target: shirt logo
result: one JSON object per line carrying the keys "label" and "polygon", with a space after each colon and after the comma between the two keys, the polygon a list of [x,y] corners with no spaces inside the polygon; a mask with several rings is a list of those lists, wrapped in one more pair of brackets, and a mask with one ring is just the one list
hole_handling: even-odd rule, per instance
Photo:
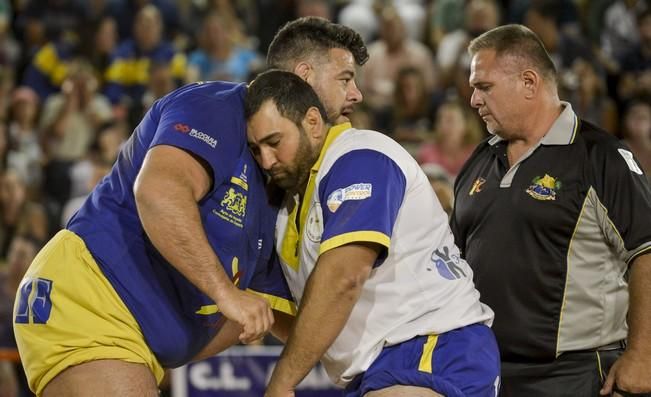
{"label": "shirt logo", "polygon": [[195,138],[204,142],[213,148],[215,148],[217,144],[217,140],[214,138],[185,124],[181,123],[174,124],[174,129],[180,133],[187,134],[191,137]]}
{"label": "shirt logo", "polygon": [[362,200],[372,196],[372,184],[368,183],[357,183],[359,184],[354,184],[347,187],[338,189],[334,191],[328,196],[327,203],[328,208],[332,213],[336,212],[340,205],[344,202],[350,200]]}
{"label": "shirt logo", "polygon": [[311,207],[306,221],[305,230],[305,234],[308,239],[312,242],[317,243],[321,241],[323,231],[323,227],[321,219],[321,208],[318,202]]}
{"label": "shirt logo", "polygon": [[469,196],[471,196],[475,194],[476,193],[480,193],[483,188],[483,186],[486,181],[483,177],[478,177],[473,183],[473,184],[469,193]]}
{"label": "shirt logo", "polygon": [[442,250],[437,249],[432,252],[431,259],[432,262],[435,266],[440,276],[448,280],[456,280],[467,276],[460,265],[460,260],[458,256],[450,253],[448,247],[444,246]]}
{"label": "shirt logo", "polygon": [[220,203],[221,208],[212,210],[212,213],[218,216],[224,220],[231,223],[240,228],[243,228],[243,220],[246,214],[247,196],[240,192],[236,192],[232,187],[228,189]]}
{"label": "shirt logo", "polygon": [[617,149],[620,154],[624,159],[626,161],[627,165],[631,171],[639,175],[640,175],[644,174],[636,162],[631,152],[623,149]]}
{"label": "shirt logo", "polygon": [[558,181],[553,177],[546,174],[542,177],[537,176],[532,180],[532,184],[528,187],[526,191],[529,195],[535,199],[543,201],[556,200],[557,190],[561,188],[562,184],[560,181]]}

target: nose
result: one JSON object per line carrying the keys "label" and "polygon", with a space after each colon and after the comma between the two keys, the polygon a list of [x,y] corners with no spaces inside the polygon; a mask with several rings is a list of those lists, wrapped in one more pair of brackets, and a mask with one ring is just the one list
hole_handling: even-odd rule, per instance
{"label": "nose", "polygon": [[266,171],[270,170],[272,167],[277,161],[277,160],[272,150],[271,150],[267,148],[262,148],[261,146],[259,156],[260,162],[260,166]]}
{"label": "nose", "polygon": [[472,95],[471,96],[470,103],[473,108],[478,108],[481,106],[482,102],[482,101],[479,94],[477,89],[473,89]]}
{"label": "nose", "polygon": [[363,96],[361,92],[358,88],[355,81],[353,79],[349,87],[347,98],[350,102],[355,103],[361,103],[363,100]]}

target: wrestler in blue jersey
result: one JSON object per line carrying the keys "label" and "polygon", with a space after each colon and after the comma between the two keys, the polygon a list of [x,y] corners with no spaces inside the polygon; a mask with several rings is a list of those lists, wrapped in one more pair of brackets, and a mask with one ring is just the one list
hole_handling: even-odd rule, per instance
{"label": "wrestler in blue jersey", "polygon": [[[265,278],[265,270],[273,251],[272,243],[275,214],[267,204],[262,175],[248,149],[244,135],[232,133],[243,129],[243,117],[232,117],[243,113],[239,103],[246,91],[245,85],[215,83],[193,84],[177,91],[157,102],[144,118],[120,154],[113,170],[97,187],[67,227],[83,239],[104,273],[137,320],[150,347],[164,367],[176,367],[188,361],[216,334],[220,314],[201,309],[214,304],[161,256],[148,239],[138,218],[133,192],[134,181],[148,149],[157,145],[170,145],[182,148],[200,157],[210,165],[215,179],[212,190],[199,204],[201,216],[208,238],[230,277],[243,289],[249,288],[262,292],[284,296],[281,282]],[[205,102],[215,102],[214,111],[199,113],[194,110],[205,106]],[[233,274],[233,262],[237,263],[238,274]]]}
{"label": "wrestler in blue jersey", "polygon": [[[247,341],[259,337],[273,322],[269,308],[293,314],[289,292],[274,254],[273,237],[276,212],[267,202],[263,176],[248,148],[244,131],[243,99],[247,89],[244,84],[211,82],[193,84],[176,90],[157,102],[145,116],[121,152],[113,169],[97,186],[64,231],[59,232],[39,254],[25,276],[18,294],[14,325],[31,389],[39,396],[47,385],[49,392],[65,394],[77,386],[69,368],[84,368],[84,363],[119,362],[144,364],[160,383],[163,368],[180,366],[198,355],[212,354],[239,340]],[[151,206],[141,195],[144,189],[152,197],[152,175],[161,176],[168,190],[154,189],[155,201],[195,206],[197,212]],[[184,201],[166,200],[180,193],[172,187],[196,181],[202,186]],[[188,247],[200,247],[187,239],[208,239],[201,249],[217,259],[209,260],[202,269],[198,262],[207,256],[187,252]],[[224,269],[220,276],[224,283],[201,283],[210,277],[218,261]],[[152,163],[161,159],[161,149],[164,167],[183,171],[151,174]],[[133,395],[111,388],[114,382],[106,382],[99,387],[113,395]],[[268,306],[257,298],[237,291],[230,283],[242,290],[247,290],[266,299]],[[112,372],[114,367],[102,370],[88,368],[94,374]],[[189,223],[203,228],[204,236],[195,228],[182,229]],[[132,376],[131,372],[116,372],[114,377]],[[155,230],[158,224],[166,226],[165,233]],[[228,290],[229,298],[214,289]],[[187,214],[168,223],[176,214]],[[187,256],[179,261],[178,251]],[[135,389],[134,395],[146,395]]]}

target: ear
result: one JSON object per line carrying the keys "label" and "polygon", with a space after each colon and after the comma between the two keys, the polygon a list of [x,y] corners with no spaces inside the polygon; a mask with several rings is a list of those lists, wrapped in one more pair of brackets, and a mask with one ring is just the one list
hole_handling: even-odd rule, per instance
{"label": "ear", "polygon": [[309,137],[316,140],[320,140],[325,135],[324,128],[324,122],[319,111],[317,107],[311,106],[307,111],[302,121],[302,126],[305,131]]}
{"label": "ear", "polygon": [[531,69],[527,69],[522,72],[521,76],[523,84],[525,91],[525,98],[532,99],[536,94],[539,89],[542,82],[541,77],[537,72]]}
{"label": "ear", "polygon": [[311,77],[312,73],[312,66],[308,62],[302,61],[301,60],[294,68],[293,73],[297,75],[303,80],[309,83],[311,83],[307,80]]}

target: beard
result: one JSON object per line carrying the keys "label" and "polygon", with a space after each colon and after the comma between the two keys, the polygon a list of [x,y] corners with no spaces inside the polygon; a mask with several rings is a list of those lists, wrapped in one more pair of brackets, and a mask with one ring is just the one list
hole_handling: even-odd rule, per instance
{"label": "beard", "polygon": [[300,134],[298,148],[292,165],[279,165],[274,167],[269,171],[273,182],[281,188],[288,191],[296,191],[306,183],[310,174],[311,168],[317,160],[320,152],[312,146],[304,129],[299,127]]}

